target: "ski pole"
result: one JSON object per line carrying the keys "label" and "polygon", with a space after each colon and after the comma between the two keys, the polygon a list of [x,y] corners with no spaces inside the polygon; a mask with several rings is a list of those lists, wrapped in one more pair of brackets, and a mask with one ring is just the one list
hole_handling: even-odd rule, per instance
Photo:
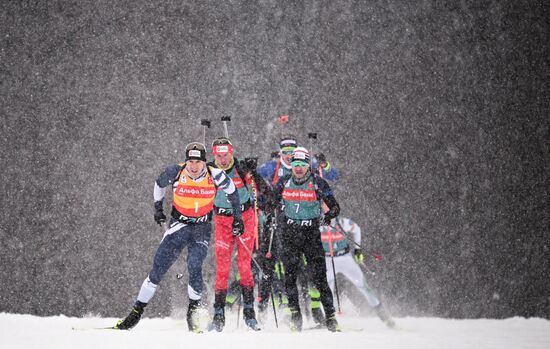
{"label": "ski pole", "polygon": [[270,238],[268,248],[266,255],[267,258],[271,258],[272,257],[272,253],[271,252],[274,235],[276,228],[277,211],[275,210],[274,209],[272,220],[270,226]]}
{"label": "ski pole", "polygon": [[250,185],[251,185],[254,203],[253,208],[254,211],[255,229],[254,233],[255,239],[256,248],[259,249],[259,226],[258,211],[258,207],[257,202],[258,198],[256,186],[256,183],[252,174],[253,173],[249,173],[250,181]]}
{"label": "ski pole", "polygon": [[330,226],[328,226],[328,232],[329,252],[330,252],[332,268],[334,281],[335,289],[336,296],[338,309],[338,313],[341,314],[341,310],[339,296],[337,281],[335,269],[334,256],[332,242],[332,234],[330,230]]}
{"label": "ski pole", "polygon": [[[364,250],[361,245],[354,241],[343,228],[338,221],[338,219],[336,219],[336,224],[340,230],[341,233],[345,236],[348,241],[350,241],[363,252],[366,254]],[[360,266],[362,266],[363,271],[367,273],[372,275],[376,275],[376,273],[371,270],[363,263],[359,263]],[[375,260],[379,260],[381,256],[377,255],[374,255]]]}
{"label": "ski pole", "polygon": [[246,245],[244,241],[240,235],[238,238],[244,248],[247,252],[258,269],[260,274],[260,278],[264,279],[267,277],[263,270],[250,250]]}
{"label": "ski pole", "polygon": [[241,307],[241,299],[242,295],[239,295],[239,298],[237,312],[237,326],[235,327],[239,328],[240,311]]}
{"label": "ski pole", "polygon": [[203,127],[203,144],[207,145],[206,144],[206,129],[209,128],[210,128],[211,124],[210,120],[205,119],[201,119],[201,124]]}
{"label": "ski pole", "polygon": [[309,148],[310,152],[312,155],[312,157],[314,153],[313,148],[313,140],[316,139],[317,139],[317,133],[310,132],[309,134],[308,132],[309,144]]}
{"label": "ski pole", "polygon": [[[270,225],[270,239],[269,243],[268,250],[265,257],[269,259],[273,258],[272,257],[272,253],[271,252],[274,234],[274,233],[276,229],[276,211],[274,211],[273,214],[272,221]],[[273,281],[272,279],[271,281],[270,294],[274,316],[275,324],[276,324],[276,328],[278,328],[278,321],[276,311],[276,307],[274,298]],[[273,279],[273,274],[272,277]]]}
{"label": "ski pole", "polygon": [[[313,159],[314,155],[313,144],[314,140],[317,140],[317,133],[310,132],[308,134],[310,149],[311,159]],[[320,177],[323,178],[323,174],[322,169],[319,163],[319,161],[317,161],[317,171]],[[311,165],[313,165],[313,162],[311,162]],[[313,167],[312,170],[313,172]]]}
{"label": "ski pole", "polygon": [[277,329],[278,327],[278,320],[276,311],[276,307],[274,297],[273,284],[271,284],[270,294],[272,305],[274,317],[275,322],[276,326]]}
{"label": "ski pole", "polygon": [[381,256],[377,254],[371,252],[365,251],[365,250],[361,245],[354,241],[342,227],[339,223],[337,219],[336,222],[336,224],[340,229],[343,235],[364,253],[367,255],[371,255],[377,261],[381,259]]}
{"label": "ski pole", "polygon": [[221,121],[223,122],[224,128],[225,137],[227,138],[229,137],[228,132],[228,128],[227,124],[230,120],[231,122],[231,116],[227,115],[225,115],[221,117]]}
{"label": "ski pole", "polygon": [[[276,311],[276,307],[274,297],[273,279],[273,275],[272,275],[272,279],[270,282],[270,297],[271,299],[274,316],[275,324],[276,324],[276,328],[278,328],[278,320]],[[275,224],[273,220],[271,225],[270,223],[270,238],[268,250],[266,253],[265,258],[270,259],[272,258],[272,254],[271,251],[275,228],[274,224]],[[264,280],[265,280],[269,279],[268,278],[267,274]],[[276,212],[272,213],[275,217],[276,213]],[[273,271],[270,273],[273,274]],[[274,219],[276,218],[271,218]]]}
{"label": "ski pole", "polygon": [[[252,254],[252,253],[246,245],[244,241],[241,236],[238,236],[239,240],[249,255],[250,255],[251,259],[257,267],[259,271],[261,279],[265,280],[267,279],[267,275],[263,272],[263,270],[257,261]],[[275,308],[275,304],[273,298],[273,285],[271,288],[271,295],[273,308],[274,312],[274,316],[277,328],[278,328],[278,323]]]}

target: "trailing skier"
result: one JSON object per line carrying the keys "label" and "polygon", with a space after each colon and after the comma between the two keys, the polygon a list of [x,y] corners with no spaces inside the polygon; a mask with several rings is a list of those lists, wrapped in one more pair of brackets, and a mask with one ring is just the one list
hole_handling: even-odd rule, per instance
{"label": "trailing skier", "polygon": [[[287,175],[290,175],[292,168],[291,163],[293,151],[298,145],[296,138],[291,135],[281,137],[279,144],[279,154],[273,154],[272,159],[258,167],[258,174],[270,182],[274,187],[280,178]],[[337,180],[340,177],[338,171],[333,167],[324,154],[320,153],[312,160],[312,172],[318,174],[326,180],[333,181]],[[273,155],[279,155],[275,158]]]}
{"label": "trailing skier", "polygon": [[333,291],[335,288],[335,275],[341,274],[349,280],[359,291],[365,298],[370,307],[374,309],[379,318],[389,327],[394,327],[395,323],[384,308],[379,299],[367,283],[363,273],[359,265],[364,264],[364,256],[361,249],[361,228],[349,218],[338,217],[330,221],[330,225],[320,226],[321,238],[328,266],[334,260],[334,270],[327,268],[327,279]]}

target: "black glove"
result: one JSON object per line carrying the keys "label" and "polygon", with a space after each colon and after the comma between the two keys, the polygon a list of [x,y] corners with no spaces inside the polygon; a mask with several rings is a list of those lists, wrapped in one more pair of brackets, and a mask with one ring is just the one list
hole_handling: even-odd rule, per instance
{"label": "black glove", "polygon": [[320,163],[318,164],[322,164],[327,162],[325,155],[322,153],[320,153],[316,155],[317,161]]}
{"label": "black glove", "polygon": [[154,219],[157,224],[161,225],[166,222],[166,217],[164,214],[163,210],[163,206],[162,201],[158,201],[154,203],[155,208]]}
{"label": "black glove", "polygon": [[327,205],[332,207],[324,214],[323,224],[327,226],[331,224],[331,220],[337,217],[338,217],[340,209],[338,203],[334,200],[335,199],[331,196],[333,203],[331,204],[327,203]]}
{"label": "black glove", "polygon": [[247,172],[255,172],[257,168],[257,157],[246,157],[241,163],[241,165],[244,171]]}
{"label": "black glove", "polygon": [[335,218],[331,216],[332,215],[326,214],[323,219],[323,225],[325,225],[329,226],[331,223],[332,218]]}
{"label": "black glove", "polygon": [[238,218],[234,217],[232,225],[232,234],[237,237],[241,236],[244,232],[244,223],[242,219],[243,218]]}

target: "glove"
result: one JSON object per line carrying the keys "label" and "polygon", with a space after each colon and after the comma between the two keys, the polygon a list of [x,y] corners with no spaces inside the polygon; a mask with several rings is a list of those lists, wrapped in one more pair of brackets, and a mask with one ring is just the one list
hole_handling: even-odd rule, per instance
{"label": "glove", "polygon": [[362,249],[355,249],[354,252],[354,258],[357,264],[364,264],[364,256],[361,250]]}
{"label": "glove", "polygon": [[166,222],[166,217],[164,214],[162,205],[162,201],[156,201],[154,207],[155,205],[155,208],[154,219],[157,224],[161,225]]}
{"label": "glove", "polygon": [[335,218],[330,215],[326,214],[323,219],[323,225],[325,225],[329,226],[331,223],[332,218]]}
{"label": "glove", "polygon": [[322,153],[320,153],[316,155],[317,161],[319,162],[320,166],[325,167],[323,166],[327,161],[325,155]]}
{"label": "glove", "polygon": [[247,157],[242,161],[241,165],[243,168],[245,172],[255,172],[257,168],[257,158],[255,157]]}
{"label": "glove", "polygon": [[244,233],[244,223],[242,219],[243,218],[236,218],[236,216],[233,220],[232,227],[232,233],[235,237],[239,237],[240,236]]}
{"label": "glove", "polygon": [[160,210],[155,211],[154,215],[154,219],[157,224],[161,225],[166,222],[166,218],[165,214],[164,214],[162,209]]}

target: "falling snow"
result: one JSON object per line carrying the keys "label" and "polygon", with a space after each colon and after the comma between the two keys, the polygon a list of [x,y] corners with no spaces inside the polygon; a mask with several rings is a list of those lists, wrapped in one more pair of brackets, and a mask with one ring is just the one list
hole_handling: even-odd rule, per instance
{"label": "falling snow", "polygon": [[[232,115],[229,131],[239,156],[255,156],[266,162],[282,133],[294,133],[302,144],[324,154],[342,176],[332,187],[345,215],[357,221],[366,233],[363,242],[369,267],[375,272],[368,279],[395,316],[433,316],[448,318],[550,317],[549,282],[550,278],[548,174],[549,155],[548,10],[541,2],[511,1],[384,2],[339,1],[104,1],[69,2],[4,0],[0,6],[0,101],[2,120],[0,131],[0,174],[2,190],[0,230],[0,312],[43,315],[120,317],[126,315],[146,274],[163,232],[153,223],[152,184],[164,166],[182,161],[185,143],[204,139],[200,119],[212,119],[212,128],[206,130],[206,143],[223,134],[221,115]],[[147,310],[147,317],[179,316],[185,304],[185,280],[167,276]],[[213,261],[211,252],[206,263],[206,299],[212,299]],[[289,123],[282,127],[274,121],[280,114],[289,114]],[[185,255],[168,275],[185,271]],[[307,132],[317,132],[318,140],[310,143]],[[360,303],[357,312],[368,315],[370,310]]]}

